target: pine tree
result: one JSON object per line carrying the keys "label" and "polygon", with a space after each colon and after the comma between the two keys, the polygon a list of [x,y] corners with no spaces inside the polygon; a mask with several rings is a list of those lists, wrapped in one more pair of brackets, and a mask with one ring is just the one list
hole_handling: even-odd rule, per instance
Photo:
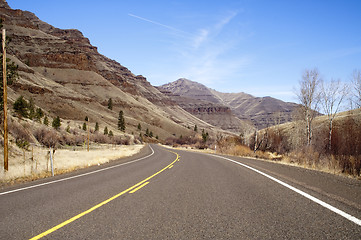
{"label": "pine tree", "polygon": [[140,123],[138,123],[138,129],[140,132],[142,128]]}
{"label": "pine tree", "polygon": [[112,110],[113,109],[113,105],[112,98],[109,98],[108,103],[108,109]]}
{"label": "pine tree", "polygon": [[85,132],[87,130],[87,126],[85,122],[84,121],[82,128]]}
{"label": "pine tree", "polygon": [[33,98],[30,98],[29,102],[28,103],[28,115],[29,119],[33,119],[35,116],[35,104]]}
{"label": "pine tree", "polygon": [[196,133],[198,130],[197,125],[195,125],[194,130]]}
{"label": "pine tree", "polygon": [[43,120],[43,124],[47,126],[49,125],[49,121],[47,116],[45,116]]}
{"label": "pine tree", "polygon": [[26,100],[25,100],[23,96],[19,96],[21,97],[17,98],[13,105],[13,108],[17,114],[21,117],[27,118],[29,115],[28,108],[28,104]]}
{"label": "pine tree", "polygon": [[95,127],[95,132],[98,132],[99,130],[99,126],[98,122],[96,122]]}
{"label": "pine tree", "polygon": [[54,128],[57,130],[59,129],[61,125],[61,121],[59,116],[57,116],[57,117],[53,119],[52,126]]}
{"label": "pine tree", "polygon": [[104,129],[104,135],[108,135],[108,130],[107,125]]}
{"label": "pine tree", "polygon": [[207,131],[206,133],[204,129],[202,131],[202,138],[204,143],[206,143],[208,139],[209,135]]}
{"label": "pine tree", "polygon": [[124,111],[120,110],[118,118],[118,129],[124,132],[125,130],[125,122],[123,114],[123,112]]}
{"label": "pine tree", "polygon": [[40,121],[40,120],[44,115],[44,113],[42,109],[41,108],[37,108],[35,114],[35,118],[39,123]]}
{"label": "pine tree", "polygon": [[114,135],[112,131],[113,130],[110,130],[108,135],[109,137],[113,137]]}

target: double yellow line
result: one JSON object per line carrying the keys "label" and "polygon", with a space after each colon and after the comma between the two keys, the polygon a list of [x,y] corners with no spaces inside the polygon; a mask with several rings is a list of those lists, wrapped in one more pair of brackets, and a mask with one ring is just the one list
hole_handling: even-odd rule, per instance
{"label": "double yellow line", "polygon": [[65,221],[46,231],[30,239],[30,240],[34,240],[39,239],[57,230],[74,221],[95,210],[106,204],[119,197],[129,192],[129,193],[133,193],[140,189],[149,183],[149,180],[156,176],[167,169],[172,167],[175,162],[179,161],[180,156],[175,152],[169,151],[175,154],[177,156],[175,160],[171,163],[156,173],[145,179],[141,181],[129,188],[121,192],[102,202],[83,212]]}

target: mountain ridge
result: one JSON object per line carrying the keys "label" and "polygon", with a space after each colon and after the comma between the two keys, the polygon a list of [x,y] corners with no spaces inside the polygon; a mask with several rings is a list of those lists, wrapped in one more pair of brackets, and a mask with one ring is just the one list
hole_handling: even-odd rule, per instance
{"label": "mountain ridge", "polygon": [[223,93],[207,87],[205,85],[183,78],[181,78],[173,82],[168,83],[158,87],[162,93],[168,93],[168,97],[173,98],[178,95],[189,99],[187,107],[186,104],[181,105],[185,110],[193,112],[189,108],[193,99],[193,107],[197,107],[197,102],[202,101],[215,104],[217,106],[228,107],[235,116],[241,120],[252,123],[256,128],[261,129],[275,124],[275,117],[271,115],[278,114],[277,124],[292,121],[292,112],[298,105],[294,103],[287,102],[267,96],[268,97],[256,97],[243,92],[237,93]]}

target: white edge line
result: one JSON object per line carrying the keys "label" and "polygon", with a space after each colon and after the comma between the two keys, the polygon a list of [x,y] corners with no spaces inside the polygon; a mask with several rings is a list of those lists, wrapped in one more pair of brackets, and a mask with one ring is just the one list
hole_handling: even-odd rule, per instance
{"label": "white edge line", "polygon": [[206,155],[208,155],[224,159],[240,165],[251,170],[256,172],[280,184],[301,195],[322,206],[332,211],[360,226],[361,226],[361,220],[337,208],[319,199],[288,184],[263,172],[256,169],[245,164],[236,161],[231,159],[216,155],[208,154]]}
{"label": "white edge line", "polygon": [[25,190],[38,187],[55,183],[69,180],[80,177],[96,173],[107,170],[125,165],[136,162],[142,160],[143,160],[153,155],[154,153],[154,152],[153,148],[149,145],[148,145],[152,152],[152,153],[144,157],[128,162],[112,166],[93,171],[78,175],[61,179],[48,182],[40,184],[34,185],[27,187],[17,189],[4,192],[1,192],[0,195],[5,195],[7,194]]}

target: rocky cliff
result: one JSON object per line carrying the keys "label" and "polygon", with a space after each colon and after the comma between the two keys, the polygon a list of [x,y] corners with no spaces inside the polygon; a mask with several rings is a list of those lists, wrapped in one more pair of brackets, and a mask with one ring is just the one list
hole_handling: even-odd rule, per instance
{"label": "rocky cliff", "polygon": [[92,71],[100,75],[116,86],[129,93],[142,96],[155,104],[169,103],[169,99],[165,98],[142,76],[136,76],[129,70],[115,61],[99,54],[97,47],[91,45],[89,39],[83,36],[81,32],[75,29],[62,29],[56,28],[40,20],[31,12],[10,9],[6,2],[2,2],[3,7],[0,10],[0,16],[3,20],[4,27],[7,29],[7,34],[11,39],[9,46],[9,54],[16,56],[21,61],[30,67],[39,67],[67,69],[74,69],[88,71]]}
{"label": "rocky cliff", "polygon": [[185,110],[198,118],[203,120],[212,125],[217,126],[225,130],[239,134],[240,132],[253,131],[254,128],[249,120],[241,120],[236,116],[233,113],[230,107],[221,103],[217,96],[212,93],[210,89],[203,85],[183,78],[182,78],[174,82],[158,87],[159,91],[166,95]]}
{"label": "rocky cliff", "polygon": [[[228,119],[227,114],[231,114],[243,122],[247,122],[260,129],[277,124],[288,122],[292,120],[292,113],[297,104],[284,102],[275,98],[267,97],[255,97],[249,94],[243,93],[223,93],[216,91],[196,82],[185,79],[181,79],[158,87],[159,90],[167,94],[171,98],[176,101],[179,102],[181,107],[189,112],[198,116],[200,112],[207,112],[210,114],[224,111],[226,114],[221,114],[220,118]],[[184,100],[180,101],[177,96],[182,96]],[[208,105],[204,107],[205,103],[206,101]],[[219,120],[216,122],[220,123],[223,121]]]}

